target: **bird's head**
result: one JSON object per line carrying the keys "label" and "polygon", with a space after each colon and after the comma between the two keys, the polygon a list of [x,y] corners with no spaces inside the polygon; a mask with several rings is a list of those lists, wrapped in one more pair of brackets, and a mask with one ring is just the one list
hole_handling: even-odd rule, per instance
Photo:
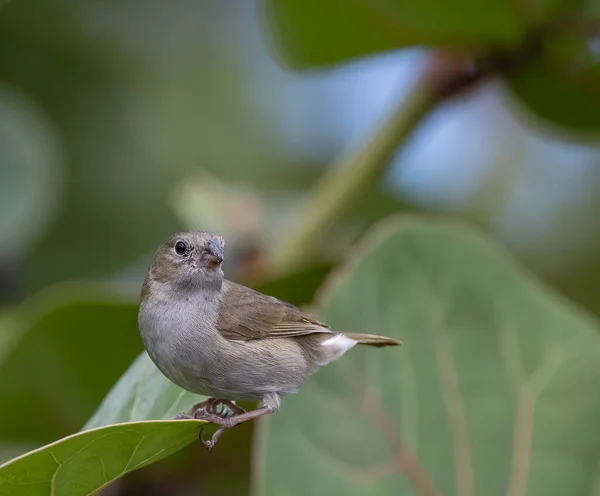
{"label": "bird's head", "polygon": [[189,288],[200,287],[210,288],[217,285],[220,290],[223,278],[222,265],[224,258],[224,239],[220,236],[204,231],[186,231],[174,234],[159,248],[155,254],[150,271],[150,276],[156,281]]}

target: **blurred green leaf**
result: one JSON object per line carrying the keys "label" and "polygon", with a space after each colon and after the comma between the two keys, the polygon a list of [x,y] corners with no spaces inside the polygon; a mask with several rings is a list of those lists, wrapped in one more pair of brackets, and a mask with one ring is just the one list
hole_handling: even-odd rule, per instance
{"label": "blurred green leaf", "polygon": [[17,442],[46,443],[80,429],[115,382],[143,347],[137,328],[137,305],[98,287],[70,285],[46,291],[27,301],[2,321],[0,341],[0,439]]}
{"label": "blurred green leaf", "polygon": [[56,131],[52,124],[34,104],[13,88],[0,86],[0,146],[2,150],[2,157],[0,161],[0,247],[0,258],[6,257],[10,259],[27,257],[30,253],[31,249],[46,230],[56,211],[62,182],[60,163],[60,145]]}
{"label": "blurred green leaf", "polygon": [[524,23],[517,3],[505,0],[461,0],[453,2],[442,0],[408,0],[400,1],[378,0],[263,0],[265,14],[274,33],[275,41],[289,63],[300,68],[334,64],[358,57],[408,46],[428,45],[433,46],[463,46],[480,48],[484,46],[510,46],[519,42],[524,33]]}
{"label": "blurred green leaf", "polygon": [[330,494],[365,495],[429,494],[462,495],[483,493],[487,495],[520,494],[547,496],[592,493],[600,460],[600,398],[595,393],[600,376],[600,340],[597,324],[568,302],[556,297],[520,269],[506,254],[469,229],[451,224],[394,219],[376,231],[348,266],[334,278],[326,290],[324,320],[339,330],[376,332],[404,340],[404,348],[355,349],[311,378],[298,395],[284,399],[281,411],[271,417],[266,432],[264,464],[259,474],[257,494],[301,494],[291,488],[302,487],[302,494]]}
{"label": "blurred green leaf", "polygon": [[13,496],[41,496],[54,495],[85,496],[94,494],[125,474],[143,467],[164,458],[197,440],[199,428],[203,422],[194,420],[129,423],[114,425],[78,433],[22,456],[0,467],[0,495]]}
{"label": "blurred green leaf", "polygon": [[600,130],[600,59],[593,49],[590,42],[567,36],[556,36],[546,42],[543,55],[538,59],[529,63],[509,78],[510,87],[518,99],[535,115],[548,123],[565,131],[571,131],[597,134]]}

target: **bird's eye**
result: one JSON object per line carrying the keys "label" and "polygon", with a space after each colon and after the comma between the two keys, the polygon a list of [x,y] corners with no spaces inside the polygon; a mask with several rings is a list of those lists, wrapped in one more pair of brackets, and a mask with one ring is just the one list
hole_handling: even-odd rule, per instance
{"label": "bird's eye", "polygon": [[185,253],[187,249],[187,245],[183,242],[182,241],[178,241],[175,245],[175,250],[177,253],[177,254],[181,255]]}

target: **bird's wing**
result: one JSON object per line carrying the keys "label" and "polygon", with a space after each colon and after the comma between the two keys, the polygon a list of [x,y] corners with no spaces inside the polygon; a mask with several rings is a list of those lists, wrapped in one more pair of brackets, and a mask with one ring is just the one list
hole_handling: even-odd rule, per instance
{"label": "bird's wing", "polygon": [[296,337],[317,333],[331,333],[327,325],[317,320],[297,307],[275,298],[263,294],[246,287],[224,280],[224,291],[221,302],[221,310],[217,328],[223,337],[232,340],[249,340],[271,338]]}

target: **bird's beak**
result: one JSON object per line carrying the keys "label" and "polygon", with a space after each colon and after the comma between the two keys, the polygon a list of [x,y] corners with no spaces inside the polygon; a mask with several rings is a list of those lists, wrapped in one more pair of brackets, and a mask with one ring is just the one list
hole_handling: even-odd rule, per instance
{"label": "bird's beak", "polygon": [[214,241],[211,241],[208,246],[206,252],[203,257],[203,262],[207,264],[207,265],[211,265],[216,266],[221,264],[224,259],[224,255],[223,250],[219,244]]}

